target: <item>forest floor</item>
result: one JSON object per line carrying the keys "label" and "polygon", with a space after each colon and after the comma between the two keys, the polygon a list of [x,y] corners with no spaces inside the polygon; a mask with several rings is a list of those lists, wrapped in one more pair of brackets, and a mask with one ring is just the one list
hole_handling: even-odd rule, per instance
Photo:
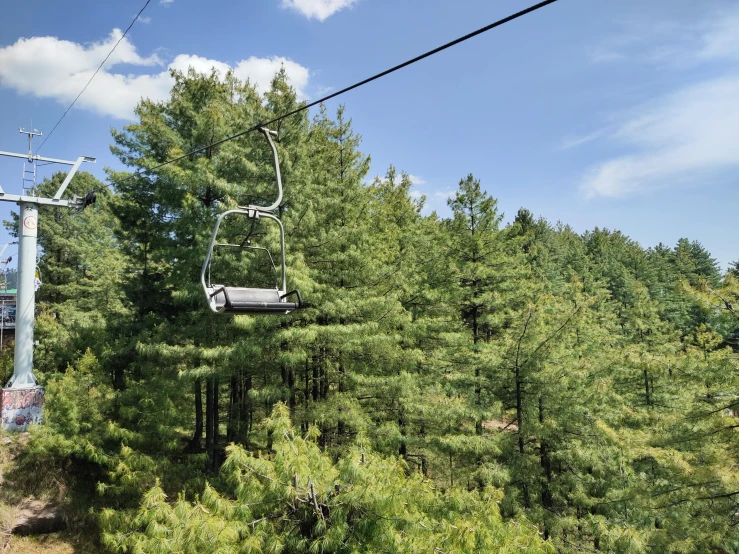
{"label": "forest floor", "polygon": [[18,474],[17,467],[22,462],[29,437],[28,433],[14,434],[4,434],[0,431],[0,554],[90,554],[99,552],[95,539],[74,529],[60,532],[42,534],[31,536],[18,536],[11,533],[15,523],[19,505],[22,501],[36,498],[45,499],[53,497],[59,498],[60,490],[35,491],[31,492],[24,489],[24,483],[15,478]]}
{"label": "forest floor", "polygon": [[12,537],[3,554],[91,554],[100,552],[89,539],[66,532],[62,533],[53,533],[31,537]]}

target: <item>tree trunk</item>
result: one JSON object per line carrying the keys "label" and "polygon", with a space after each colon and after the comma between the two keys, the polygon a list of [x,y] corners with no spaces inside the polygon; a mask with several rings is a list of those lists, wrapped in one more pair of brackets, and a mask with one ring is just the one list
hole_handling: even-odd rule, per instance
{"label": "tree trunk", "polygon": [[219,437],[219,383],[218,378],[214,378],[213,389],[213,399],[212,403],[213,407],[213,429],[212,434],[213,438],[212,447],[212,451],[209,455],[212,462],[212,468],[215,472],[219,463],[218,457]]}
{"label": "tree trunk", "polygon": [[249,393],[252,387],[252,375],[250,374],[246,376],[242,394],[243,409],[242,413],[246,414],[247,419],[245,443],[246,448],[248,449],[250,445],[250,438],[252,429],[253,417],[253,407],[251,399],[249,397]]}
{"label": "tree trunk", "polygon": [[[515,371],[516,405],[516,409],[518,428],[518,445],[519,453],[523,456],[525,452],[524,429],[524,423],[522,394],[522,386],[520,372],[520,368],[517,364]],[[530,507],[529,489],[524,476],[524,481],[522,485],[523,501],[525,509]]]}
{"label": "tree trunk", "polygon": [[522,398],[522,387],[520,373],[520,367],[516,366],[515,371],[516,406],[516,412],[518,428],[518,439],[519,453],[524,455],[524,443],[523,432],[524,428]]}
{"label": "tree trunk", "polygon": [[197,452],[201,449],[202,436],[203,432],[203,417],[202,394],[202,385],[200,379],[196,379],[194,383],[195,420],[195,427],[193,436],[190,442],[190,450]]}
{"label": "tree trunk", "polygon": [[[543,508],[551,509],[553,505],[553,499],[551,491],[552,472],[548,444],[543,438],[540,443],[540,463],[545,475],[545,481],[543,485],[541,495]],[[544,415],[543,400],[541,396],[539,398],[539,421],[542,425],[544,421]],[[545,538],[548,538],[548,530],[545,525]]]}
{"label": "tree trunk", "polygon": [[648,372],[645,368],[643,371],[645,390],[645,394],[647,406],[651,407],[652,401],[650,390],[649,376]]}
{"label": "tree trunk", "polygon": [[211,458],[210,458],[213,448],[213,378],[208,378],[206,382],[206,418],[205,431],[206,435],[205,440],[205,447],[210,463]]}
{"label": "tree trunk", "polygon": [[123,391],[126,389],[125,372],[125,364],[115,364],[113,372],[113,387],[115,391]]}
{"label": "tree trunk", "polygon": [[[481,372],[479,366],[476,364],[475,371],[475,391],[474,389],[476,407],[480,411],[482,407],[481,390]],[[473,344],[477,345],[479,338],[478,336],[479,332],[477,308],[473,311]],[[475,430],[477,435],[482,435],[483,431],[482,419],[480,415],[477,415],[475,423]]]}
{"label": "tree trunk", "polygon": [[230,381],[230,390],[228,411],[227,442],[235,442],[238,433],[239,411],[240,404],[239,401],[239,380],[237,376],[233,375]]}
{"label": "tree trunk", "polygon": [[304,407],[307,407],[309,400],[311,391],[310,390],[310,381],[311,373],[310,362],[308,357],[306,357],[305,365],[304,378]]}
{"label": "tree trunk", "polygon": [[399,450],[399,456],[406,459],[407,453],[406,435],[407,429],[407,423],[404,410],[401,409],[398,422],[399,427],[401,436],[401,440]]}
{"label": "tree trunk", "polygon": [[296,393],[295,389],[296,383],[296,373],[294,368],[290,367],[288,371],[288,387],[289,391],[288,402],[289,407],[291,416],[291,419],[294,418],[296,407]]}
{"label": "tree trunk", "polygon": [[319,397],[319,370],[318,363],[314,360],[312,371],[312,393],[311,397],[314,402],[318,401]]}
{"label": "tree trunk", "polygon": [[[339,382],[338,384],[339,392],[342,393],[346,391],[345,382],[345,371],[343,363],[340,358],[338,369],[338,376]],[[338,441],[341,442],[346,432],[345,427],[345,422],[340,415],[337,425],[337,429]],[[339,414],[343,410],[339,407]]]}

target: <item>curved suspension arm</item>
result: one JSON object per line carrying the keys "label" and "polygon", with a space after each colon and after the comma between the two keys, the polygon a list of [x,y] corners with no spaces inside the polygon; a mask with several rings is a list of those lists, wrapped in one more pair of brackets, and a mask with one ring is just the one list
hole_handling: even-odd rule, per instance
{"label": "curved suspension arm", "polygon": [[272,139],[272,136],[277,136],[277,132],[270,130],[265,127],[259,129],[264,135],[266,137],[272,151],[277,184],[278,194],[277,199],[269,206],[262,206],[250,205],[242,208],[250,208],[257,209],[261,212],[268,212],[273,211],[278,208],[282,201],[283,193],[280,168],[278,155],[276,147]]}

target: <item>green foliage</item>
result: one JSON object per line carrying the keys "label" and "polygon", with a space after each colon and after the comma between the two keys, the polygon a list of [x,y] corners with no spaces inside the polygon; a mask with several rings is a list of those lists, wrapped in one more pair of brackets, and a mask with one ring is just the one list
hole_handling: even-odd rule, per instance
{"label": "green foliage", "polygon": [[480,492],[457,490],[445,495],[417,473],[407,473],[407,466],[399,460],[380,456],[361,445],[354,446],[335,462],[318,447],[316,440],[319,436],[317,428],[311,426],[305,438],[296,436],[287,406],[278,404],[265,424],[276,435],[271,455],[252,455],[239,446],[231,446],[221,471],[228,485],[226,493],[220,493],[208,485],[193,503],[180,497],[171,505],[159,485],[148,491],[138,512],[125,514],[106,511],[103,515],[106,545],[117,551],[157,553],[174,552],[295,552],[356,553],[394,552],[413,553],[440,551],[449,553],[525,551],[534,553],[554,551],[538,535],[534,527],[522,520],[504,522],[497,509],[498,491],[489,487]]}
{"label": "green foliage", "polygon": [[[285,317],[216,317],[207,310],[198,279],[213,221],[226,208],[273,199],[275,178],[269,147],[257,132],[211,149],[213,139],[293,109],[300,104],[282,71],[264,96],[232,75],[176,74],[171,98],[159,103],[143,101],[137,109],[138,120],[113,134],[113,153],[132,170],[147,168],[201,146],[203,151],[146,175],[110,171],[115,193],[103,192],[93,211],[44,213],[39,239],[43,246],[37,363],[47,388],[46,425],[34,431],[26,464],[49,482],[84,473],[97,492],[87,506],[103,525],[107,547],[117,552],[655,552],[739,552],[735,504],[739,489],[736,470],[738,397],[739,291],[733,269],[722,277],[712,256],[697,242],[682,238],[674,248],[661,245],[646,250],[621,232],[597,228],[580,235],[564,224],[551,225],[522,208],[508,226],[481,182],[469,174],[449,201],[451,218],[422,214],[424,200],[411,195],[411,177],[391,166],[383,177],[367,181],[370,162],[343,106],[332,116],[322,107],[310,121],[304,113],[279,123],[278,153],[286,189],[279,213],[287,234],[289,288],[300,288],[308,307]],[[212,267],[235,284],[270,282],[274,277],[253,256],[225,254]],[[75,192],[106,188],[83,173],[71,182]],[[251,239],[274,247],[275,231],[260,224]],[[244,223],[223,226],[223,235],[235,239],[247,233]],[[55,188],[61,174],[41,186]]]}

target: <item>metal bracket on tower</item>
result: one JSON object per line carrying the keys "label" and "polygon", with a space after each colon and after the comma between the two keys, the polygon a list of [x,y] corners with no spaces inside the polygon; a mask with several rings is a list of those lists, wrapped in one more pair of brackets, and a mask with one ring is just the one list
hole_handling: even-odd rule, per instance
{"label": "metal bracket on tower", "polygon": [[[83,162],[96,163],[96,158],[84,156],[80,156],[77,160],[73,161],[44,157],[36,155],[28,157],[29,161],[41,161],[73,166],[52,199],[23,195],[13,195],[5,193],[0,185],[0,201],[19,202],[33,202],[40,205],[50,205],[63,206],[82,207],[81,201],[69,200],[64,200],[61,198],[72,179]],[[19,158],[28,158],[23,154],[0,151],[0,156],[5,156]]]}

